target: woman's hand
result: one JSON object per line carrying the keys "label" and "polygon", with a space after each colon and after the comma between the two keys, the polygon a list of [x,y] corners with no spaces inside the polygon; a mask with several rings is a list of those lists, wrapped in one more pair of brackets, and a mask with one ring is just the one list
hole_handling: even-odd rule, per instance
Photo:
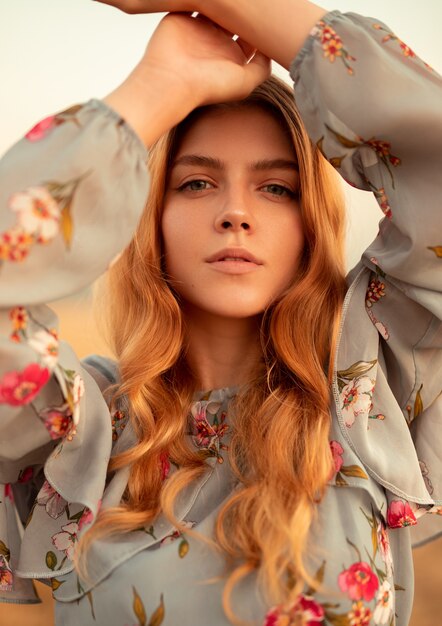
{"label": "woman's hand", "polygon": [[201,105],[242,99],[270,75],[270,61],[245,43],[232,40],[232,35],[202,16],[193,19],[189,14],[175,13],[167,16],[161,21],[149,42],[144,56],[127,80],[104,100],[133,126],[147,146],[180,121],[192,110]]}

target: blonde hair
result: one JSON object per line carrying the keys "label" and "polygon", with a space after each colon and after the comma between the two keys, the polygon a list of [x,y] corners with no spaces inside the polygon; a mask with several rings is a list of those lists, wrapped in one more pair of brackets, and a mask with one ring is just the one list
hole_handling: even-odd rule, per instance
{"label": "blonde hair", "polygon": [[[206,111],[220,108],[258,106],[272,113],[292,139],[299,161],[301,189],[300,196],[305,245],[298,276],[292,285],[263,315],[261,332],[264,370],[257,371],[256,378],[234,401],[235,423],[228,457],[241,486],[224,503],[216,520],[215,543],[225,556],[229,568],[222,601],[227,617],[234,623],[240,623],[229,604],[233,588],[244,576],[257,571],[259,582],[271,603],[294,601],[306,581],[313,583],[304,565],[304,556],[317,502],[323,496],[332,466],[328,437],[330,423],[329,404],[332,361],[345,286],[343,267],[344,207],[336,174],[308,137],[294,103],[293,91],[282,81],[272,76],[243,101],[200,108],[158,141],[150,152],[151,191],[133,240],[107,276],[109,324],[113,347],[119,361],[121,380],[114,398],[126,397],[138,444],[110,459],[110,472],[130,464],[130,478],[122,505],[101,511],[93,527],[80,539],[76,566],[84,571],[87,548],[94,539],[115,533],[126,533],[151,523],[162,512],[179,526],[173,514],[176,497],[184,487],[207,471],[206,463],[196,449],[190,449],[184,435],[195,385],[184,358],[185,337],[181,309],[162,269],[161,215],[169,165],[187,128]],[[161,460],[166,454],[180,469],[163,482]]]}

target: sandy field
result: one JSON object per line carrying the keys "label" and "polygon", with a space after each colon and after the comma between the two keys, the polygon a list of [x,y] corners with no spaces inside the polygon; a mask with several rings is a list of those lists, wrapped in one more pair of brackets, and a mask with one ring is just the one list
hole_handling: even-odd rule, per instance
{"label": "sandy field", "polygon": [[[442,591],[442,538],[414,551],[416,584],[414,610],[410,626],[435,626],[440,623],[440,610]],[[60,319],[60,335],[73,346],[77,354],[82,357],[92,353],[110,354],[103,339],[98,336],[97,329],[97,321],[91,313],[89,294],[85,294],[76,298],[54,304],[53,308],[57,311]],[[0,626],[50,626],[54,625],[53,614],[53,609],[50,589],[43,585],[37,584],[39,594],[43,601],[41,605],[21,606],[0,604]],[[198,623],[194,626],[209,626]]]}

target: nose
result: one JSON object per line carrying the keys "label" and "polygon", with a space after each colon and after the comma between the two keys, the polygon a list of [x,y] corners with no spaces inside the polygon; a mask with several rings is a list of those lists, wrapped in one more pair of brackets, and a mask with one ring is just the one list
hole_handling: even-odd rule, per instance
{"label": "nose", "polygon": [[215,223],[215,227],[218,232],[223,232],[228,230],[233,231],[252,231],[254,227],[254,221],[251,212],[247,207],[248,203],[244,199],[240,199],[238,196],[234,199],[230,198],[224,207],[219,212],[216,217]]}

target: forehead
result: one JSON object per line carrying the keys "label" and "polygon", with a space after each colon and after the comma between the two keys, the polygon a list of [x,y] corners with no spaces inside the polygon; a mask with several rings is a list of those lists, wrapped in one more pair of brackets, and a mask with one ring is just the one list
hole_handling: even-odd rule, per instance
{"label": "forehead", "polygon": [[288,130],[280,119],[269,111],[253,104],[242,107],[229,109],[211,109],[200,114],[185,130],[180,140],[176,153],[176,158],[188,153],[209,154],[229,158],[251,157],[255,160],[262,158],[279,158],[283,157],[292,159],[296,156],[295,149]]}

